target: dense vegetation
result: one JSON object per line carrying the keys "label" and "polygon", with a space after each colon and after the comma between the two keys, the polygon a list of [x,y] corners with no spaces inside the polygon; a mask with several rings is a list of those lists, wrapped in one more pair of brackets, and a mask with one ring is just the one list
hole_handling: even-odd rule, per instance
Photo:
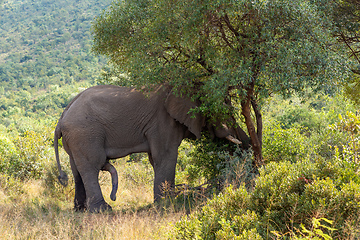
{"label": "dense vegetation", "polygon": [[340,96],[330,98],[321,94],[314,97],[308,97],[301,103],[300,99],[292,97],[291,101],[273,97],[271,104],[266,104],[266,126],[264,130],[264,158],[267,163],[265,167],[260,169],[260,176],[254,180],[248,173],[243,155],[236,154],[225,158],[229,167],[222,169],[221,176],[233,184],[223,192],[207,203],[201,210],[186,217],[176,224],[175,231],[172,237],[178,239],[284,239],[323,239],[327,236],[331,236],[335,239],[357,239],[360,233],[359,218],[360,185],[359,166],[359,135],[360,119],[352,111],[356,110]]}
{"label": "dense vegetation", "polygon": [[[195,4],[169,5],[167,1],[157,1],[156,8],[152,8],[153,1],[118,1],[107,12],[102,12],[112,1],[81,0],[77,1],[60,0],[55,2],[26,0],[20,1],[2,0],[0,4],[0,239],[9,239],[276,239],[358,239],[360,235],[360,131],[360,119],[358,115],[357,76],[359,19],[356,1],[314,1],[272,1],[273,5],[265,7],[265,1],[218,1],[201,6]],[[241,111],[248,96],[257,100],[250,114],[258,136],[262,138],[262,157],[264,166],[259,168],[260,176],[253,171],[254,152],[229,147],[222,142],[209,142],[206,137],[196,142],[184,141],[180,148],[177,170],[177,194],[158,206],[152,204],[152,168],[143,155],[133,156],[117,160],[114,164],[119,171],[120,184],[116,203],[109,200],[111,187],[109,175],[101,172],[100,179],[105,198],[113,206],[114,212],[94,215],[72,212],[73,183],[64,189],[57,181],[57,171],[52,147],[54,126],[64,107],[82,89],[102,82],[126,85],[152,84],[165,81],[192,86],[200,82],[205,86],[199,93],[209,104],[201,108],[203,113],[216,116],[232,111],[238,111],[238,124],[247,129],[246,116]],[[102,70],[106,63],[105,58],[91,53],[92,43],[91,25],[96,15],[94,50],[109,55],[113,62]],[[230,94],[232,109],[223,109],[215,104],[226,97]],[[61,157],[65,170],[71,176],[66,154],[62,149]],[[110,41],[107,51],[101,50],[101,36]],[[246,17],[242,24],[234,25],[242,13]],[[253,83],[252,95],[245,93]],[[121,37],[135,38],[135,44]],[[259,33],[263,38],[261,42],[257,37]],[[142,21],[146,21],[146,27],[142,27]],[[236,37],[235,30],[242,34]],[[244,79],[248,74],[253,77]]]}
{"label": "dense vegetation", "polygon": [[100,74],[100,71],[106,60],[91,53],[92,38],[91,33],[91,24],[95,16],[110,4],[110,1],[72,1],[62,0],[54,2],[50,1],[1,1],[0,6],[0,112],[0,124],[7,126],[12,125],[31,128],[31,121],[35,120],[34,126],[44,119],[55,120],[59,115],[61,109],[65,107],[71,98],[79,91],[78,87],[84,87],[94,83]]}
{"label": "dense vegetation", "polygon": [[44,89],[52,84],[69,84],[83,80],[93,81],[99,73],[101,59],[90,53],[92,42],[90,27],[94,17],[107,7],[110,1],[70,1],[62,0],[54,2],[48,1],[25,1],[2,1],[0,8],[0,47],[1,51],[0,56],[0,64],[1,62],[0,75],[1,86],[4,90],[35,89]]}

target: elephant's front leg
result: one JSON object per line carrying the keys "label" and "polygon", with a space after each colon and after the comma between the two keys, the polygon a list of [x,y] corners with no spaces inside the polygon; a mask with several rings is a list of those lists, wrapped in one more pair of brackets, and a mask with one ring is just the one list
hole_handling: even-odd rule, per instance
{"label": "elephant's front leg", "polygon": [[175,184],[175,171],[177,160],[177,151],[173,151],[169,154],[165,155],[156,157],[152,155],[153,165],[155,174],[154,185],[154,201],[158,201],[168,192],[172,192],[174,188]]}

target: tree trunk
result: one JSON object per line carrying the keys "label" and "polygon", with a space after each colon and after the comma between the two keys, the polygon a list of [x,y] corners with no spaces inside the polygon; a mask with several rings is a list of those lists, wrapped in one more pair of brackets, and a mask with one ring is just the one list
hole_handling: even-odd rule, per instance
{"label": "tree trunk", "polygon": [[[245,118],[245,123],[247,127],[251,140],[252,147],[254,152],[254,165],[257,169],[264,165],[262,154],[262,117],[257,104],[256,100],[254,96],[255,86],[256,81],[259,76],[262,63],[261,59],[261,55],[255,52],[252,60],[253,61],[252,68],[253,73],[251,77],[252,81],[249,84],[247,88],[247,95],[245,100],[242,104],[242,114]],[[256,122],[256,129],[252,119],[251,114],[251,106],[253,109],[255,114]],[[258,32],[260,38],[260,32]]]}
{"label": "tree trunk", "polygon": [[[264,163],[263,164],[262,151],[262,118],[257,106],[256,102],[252,103],[249,96],[246,101],[242,102],[242,115],[244,116],[246,125],[251,139],[251,142],[252,148],[254,152],[254,165],[256,168],[260,168]],[[256,129],[253,121],[251,117],[251,106],[253,106],[256,117],[257,127],[257,131]]]}

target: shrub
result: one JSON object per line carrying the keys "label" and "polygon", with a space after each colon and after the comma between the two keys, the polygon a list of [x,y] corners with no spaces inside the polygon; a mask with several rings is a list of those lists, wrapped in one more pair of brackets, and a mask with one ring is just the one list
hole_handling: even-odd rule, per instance
{"label": "shrub", "polygon": [[253,162],[253,152],[250,150],[243,150],[238,148],[231,154],[225,151],[221,156],[223,160],[218,166],[220,170],[219,178],[223,185],[224,186],[232,185],[237,187],[244,183],[247,189],[252,189],[254,185],[254,180],[258,175],[258,169],[254,167]]}
{"label": "shrub", "polygon": [[221,154],[229,149],[229,145],[220,139],[213,141],[206,137],[203,137],[199,140],[193,141],[192,143],[194,147],[189,153],[189,166],[186,170],[188,173],[188,179],[190,183],[194,183],[198,179],[204,179],[206,183],[210,181],[218,183],[218,177],[220,174],[220,165],[223,161],[223,158],[219,155]]}
{"label": "shrub", "polygon": [[0,173],[0,194],[2,190],[7,196],[8,196],[13,199],[14,198],[18,197],[20,195],[24,192],[23,185],[24,184],[13,177],[6,174]]}
{"label": "shrub", "polygon": [[313,109],[309,108],[305,105],[293,106],[289,105],[285,110],[283,114],[278,116],[277,119],[284,129],[289,129],[295,126],[299,126],[304,132],[306,131],[310,132],[319,131],[327,126],[326,125],[323,114],[319,113]]}
{"label": "shrub", "polygon": [[4,173],[21,179],[30,178],[40,178],[44,172],[45,163],[52,140],[50,137],[48,132],[39,133],[34,131],[25,131],[23,134],[16,137],[11,141],[7,141],[7,145],[5,147],[9,150],[0,153],[4,160],[1,163],[2,166],[0,170]]}
{"label": "shrub", "polygon": [[359,117],[355,114],[351,112],[347,112],[345,116],[343,117],[340,113],[339,117],[339,121],[337,123],[332,125],[331,128],[335,131],[340,131],[344,133],[345,133],[346,139],[346,143],[342,145],[343,151],[343,158],[347,158],[349,160],[347,161],[352,161],[356,163],[358,163],[359,159],[360,147],[360,117]]}
{"label": "shrub", "polygon": [[298,160],[308,156],[310,147],[308,143],[308,138],[301,133],[301,127],[293,127],[285,129],[281,127],[280,123],[273,123],[269,122],[265,126],[264,130],[263,147],[263,156],[266,162],[277,161],[275,162],[284,161],[289,161],[294,162]]}
{"label": "shrub", "polygon": [[0,172],[5,172],[7,168],[7,160],[14,157],[15,152],[15,146],[13,142],[9,139],[7,137],[1,136],[0,137]]}
{"label": "shrub", "polygon": [[9,156],[13,155],[15,151],[15,147],[13,142],[8,138],[4,136],[0,136],[0,156],[2,156],[4,158],[8,156]]}
{"label": "shrub", "polygon": [[210,200],[206,206],[204,206],[201,212],[186,216],[179,222],[175,226],[172,238],[177,239],[262,239],[256,229],[259,223],[255,212],[247,210],[249,203],[249,196],[244,186],[242,186],[236,190],[231,187],[226,188],[221,194],[212,200]]}
{"label": "shrub", "polygon": [[226,141],[220,139],[210,140],[209,138],[203,137],[202,139],[190,142],[186,142],[179,150],[177,177],[178,176],[192,186],[206,183],[219,190],[221,189],[229,183],[237,185],[243,182],[246,182],[248,186],[257,173],[253,166],[252,153],[251,151],[245,151]]}
{"label": "shrub", "polygon": [[[291,231],[286,234],[280,234],[275,231],[273,232],[277,237],[277,239],[282,238],[286,239],[286,235],[290,235],[291,239],[298,240],[305,240],[309,239],[320,240],[322,239],[327,240],[332,240],[333,238],[324,232],[322,229],[324,229],[333,232],[331,231],[337,230],[325,224],[331,224],[334,222],[324,218],[319,218],[321,219],[313,218],[312,221],[312,225],[311,229],[307,229],[304,225],[301,225],[301,230],[296,228],[296,232]],[[321,222],[325,222],[324,224]]]}
{"label": "shrub", "polygon": [[[295,232],[303,226],[307,229],[312,229],[312,219],[326,218],[333,221],[333,227],[339,230],[323,229],[324,233],[337,239],[347,239],[350,233],[349,229],[355,229],[360,226],[356,221],[360,213],[360,189],[358,169],[344,164],[339,159],[327,160],[320,158],[315,161],[300,161],[293,163],[287,161],[275,163],[270,163],[260,171],[260,176],[256,181],[256,185],[253,191],[247,192],[244,185],[237,189],[228,188],[222,193],[209,202],[201,211],[183,219],[175,227],[174,234],[177,238],[188,239],[188,235],[200,239],[251,239],[245,237],[252,233],[252,239],[262,238],[266,239],[275,237],[274,233],[286,234],[289,230]],[[344,171],[343,166],[347,166]],[[360,237],[358,232],[356,237]]]}

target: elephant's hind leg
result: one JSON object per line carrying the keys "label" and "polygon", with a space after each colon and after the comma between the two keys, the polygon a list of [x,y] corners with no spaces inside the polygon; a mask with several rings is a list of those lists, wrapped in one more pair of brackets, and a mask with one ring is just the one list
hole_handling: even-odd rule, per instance
{"label": "elephant's hind leg", "polygon": [[82,179],[86,193],[86,203],[87,209],[91,212],[99,212],[109,210],[111,210],[111,206],[106,203],[103,197],[99,183],[98,179],[100,170],[102,166],[106,160],[106,156],[98,153],[88,156],[74,156],[75,163]]}
{"label": "elephant's hind leg", "polygon": [[70,155],[70,163],[74,179],[75,185],[75,189],[74,206],[74,210],[77,211],[85,211],[86,209],[86,193],[83,181],[77,168],[72,157]]}

